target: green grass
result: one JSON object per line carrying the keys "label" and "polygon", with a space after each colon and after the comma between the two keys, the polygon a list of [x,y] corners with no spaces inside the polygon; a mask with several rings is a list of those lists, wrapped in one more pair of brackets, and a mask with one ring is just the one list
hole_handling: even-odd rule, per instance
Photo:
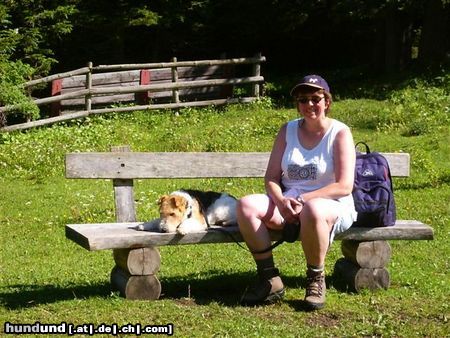
{"label": "green grass", "polygon": [[[299,244],[284,244],[275,250],[275,257],[288,290],[284,301],[275,305],[252,308],[239,307],[239,300],[245,288],[254,278],[254,265],[249,253],[234,244],[161,247],[162,265],[158,276],[162,284],[162,298],[157,301],[127,301],[110,290],[109,275],[114,263],[110,251],[88,252],[65,238],[64,227],[67,223],[107,222],[114,219],[112,188],[108,180],[68,180],[64,178],[64,154],[71,151],[108,151],[111,146],[127,144],[135,151],[270,151],[274,136],[281,124],[297,115],[293,109],[274,109],[266,102],[258,105],[234,106],[227,109],[182,110],[177,116],[171,112],[141,112],[131,115],[112,115],[19,133],[0,135],[0,224],[1,228],[0,265],[1,323],[75,323],[162,324],[173,323],[176,336],[285,337],[358,336],[442,337],[450,335],[449,274],[449,232],[450,170],[449,127],[443,123],[432,133],[425,128],[417,135],[411,135],[403,123],[390,123],[382,113],[392,108],[393,101],[343,100],[334,103],[333,115],[352,126],[355,140],[365,140],[377,151],[408,151],[412,156],[412,175],[409,179],[395,179],[396,199],[399,219],[419,219],[435,228],[435,241],[391,241],[393,256],[390,263],[391,287],[385,291],[352,294],[339,289],[332,275],[334,262],[340,257],[339,241],[332,246],[327,259],[327,307],[319,312],[306,312],[303,308],[305,262]],[[261,179],[220,179],[214,180],[160,180],[135,182],[138,219],[145,220],[156,216],[155,202],[160,195],[181,187],[203,188],[225,190],[237,196],[264,190]]]}

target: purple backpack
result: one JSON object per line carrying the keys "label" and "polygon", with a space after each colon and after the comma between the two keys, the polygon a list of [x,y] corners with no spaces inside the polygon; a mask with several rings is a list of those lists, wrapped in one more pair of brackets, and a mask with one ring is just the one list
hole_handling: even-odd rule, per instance
{"label": "purple backpack", "polygon": [[352,194],[354,199],[355,207],[358,214],[357,219],[352,226],[361,227],[377,227],[394,226],[396,219],[396,211],[391,174],[389,166],[385,157],[377,152],[371,152],[367,144],[363,142],[357,142],[355,149],[360,143],[366,147],[366,153],[356,152],[356,161],[354,186]]}

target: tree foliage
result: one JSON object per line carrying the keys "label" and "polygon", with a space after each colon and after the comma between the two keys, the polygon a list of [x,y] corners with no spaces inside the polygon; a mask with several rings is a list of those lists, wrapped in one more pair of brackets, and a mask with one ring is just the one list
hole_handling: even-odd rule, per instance
{"label": "tree foliage", "polygon": [[[0,105],[19,104],[17,112],[30,119],[39,117],[39,109],[32,102],[23,86],[23,83],[34,78],[46,75],[51,71],[53,65],[58,62],[53,51],[53,44],[71,32],[73,25],[69,18],[76,12],[76,0],[59,1],[43,0],[6,0],[0,4]],[[0,117],[0,125],[5,123],[5,115],[3,112]]]}
{"label": "tree foliage", "polygon": [[[19,61],[15,62],[10,61],[0,60],[0,106],[11,104],[15,104],[18,105],[17,112],[29,119],[34,119],[39,117],[39,109],[30,99],[26,94],[22,86],[25,78],[29,78],[33,72],[32,67]],[[5,114],[0,112],[0,127],[6,123],[6,118]]]}
{"label": "tree foliage", "polygon": [[357,65],[380,71],[395,72],[408,68],[416,60],[422,67],[432,67],[447,62],[450,0],[327,0],[316,1],[306,0],[224,0],[220,1],[204,0],[62,0],[6,0],[0,7],[1,24],[6,30],[0,36],[12,58],[21,60],[35,68],[35,77],[47,73],[50,69],[58,71],[76,68],[88,62],[103,63],[149,62],[167,60],[174,56],[185,59],[217,57],[224,53],[235,56],[247,55],[262,51],[280,70],[298,68],[304,65],[310,68],[339,68]]}
{"label": "tree foliage", "polygon": [[89,61],[98,64],[152,62],[169,61],[174,55],[181,59],[194,59],[217,58],[224,55],[236,57],[262,52],[269,61],[266,66],[269,70],[279,73],[347,69],[365,70],[365,72],[394,74],[415,67],[426,69],[448,66],[450,0],[444,0],[288,0],[94,0],[4,0],[0,5],[0,58],[3,66],[22,61],[12,68],[20,69],[25,65],[32,67],[23,73],[24,80],[45,76],[50,72],[66,71],[83,66]]}

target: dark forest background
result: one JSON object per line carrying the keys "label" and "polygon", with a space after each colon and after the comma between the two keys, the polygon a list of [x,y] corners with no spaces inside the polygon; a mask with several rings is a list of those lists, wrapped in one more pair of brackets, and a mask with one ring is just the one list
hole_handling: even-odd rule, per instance
{"label": "dark forest background", "polygon": [[148,0],[144,1],[128,0],[4,0],[0,13],[3,42],[8,31],[14,36],[10,37],[10,59],[23,61],[34,67],[39,75],[69,70],[84,66],[89,60],[96,64],[106,64],[168,61],[174,56],[181,60],[218,58],[223,55],[231,57],[251,56],[260,51],[268,60],[266,67],[281,72],[301,71],[307,69],[337,69],[354,68],[386,73],[398,72],[414,66],[418,68],[430,68],[442,66],[449,59],[449,0],[385,0],[375,1],[350,0],[294,1],[272,0]]}
{"label": "dark forest background", "polygon": [[[75,0],[0,0],[0,105],[25,102],[21,110],[29,116],[38,109],[25,99],[28,94],[17,91],[17,84],[27,80],[84,67],[90,60],[94,65],[109,64],[164,62],[176,57],[180,60],[217,59],[223,57],[249,57],[261,52],[268,60],[263,65],[263,74],[272,87],[272,94],[287,93],[286,89],[297,76],[315,72],[324,75],[340,88],[341,93],[354,95],[356,86],[367,85],[380,80],[390,84],[425,74],[429,77],[448,72],[450,57],[450,0],[290,0]],[[372,86],[372,93],[379,92],[379,87]]]}

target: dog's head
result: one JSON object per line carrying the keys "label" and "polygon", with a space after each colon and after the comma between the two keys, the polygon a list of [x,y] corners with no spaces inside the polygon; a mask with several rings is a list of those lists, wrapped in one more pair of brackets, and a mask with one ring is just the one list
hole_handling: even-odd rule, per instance
{"label": "dog's head", "polygon": [[165,195],[160,198],[158,203],[159,207],[161,223],[161,230],[164,232],[175,232],[179,225],[191,215],[188,214],[192,213],[192,207],[189,202],[184,196],[176,195]]}

